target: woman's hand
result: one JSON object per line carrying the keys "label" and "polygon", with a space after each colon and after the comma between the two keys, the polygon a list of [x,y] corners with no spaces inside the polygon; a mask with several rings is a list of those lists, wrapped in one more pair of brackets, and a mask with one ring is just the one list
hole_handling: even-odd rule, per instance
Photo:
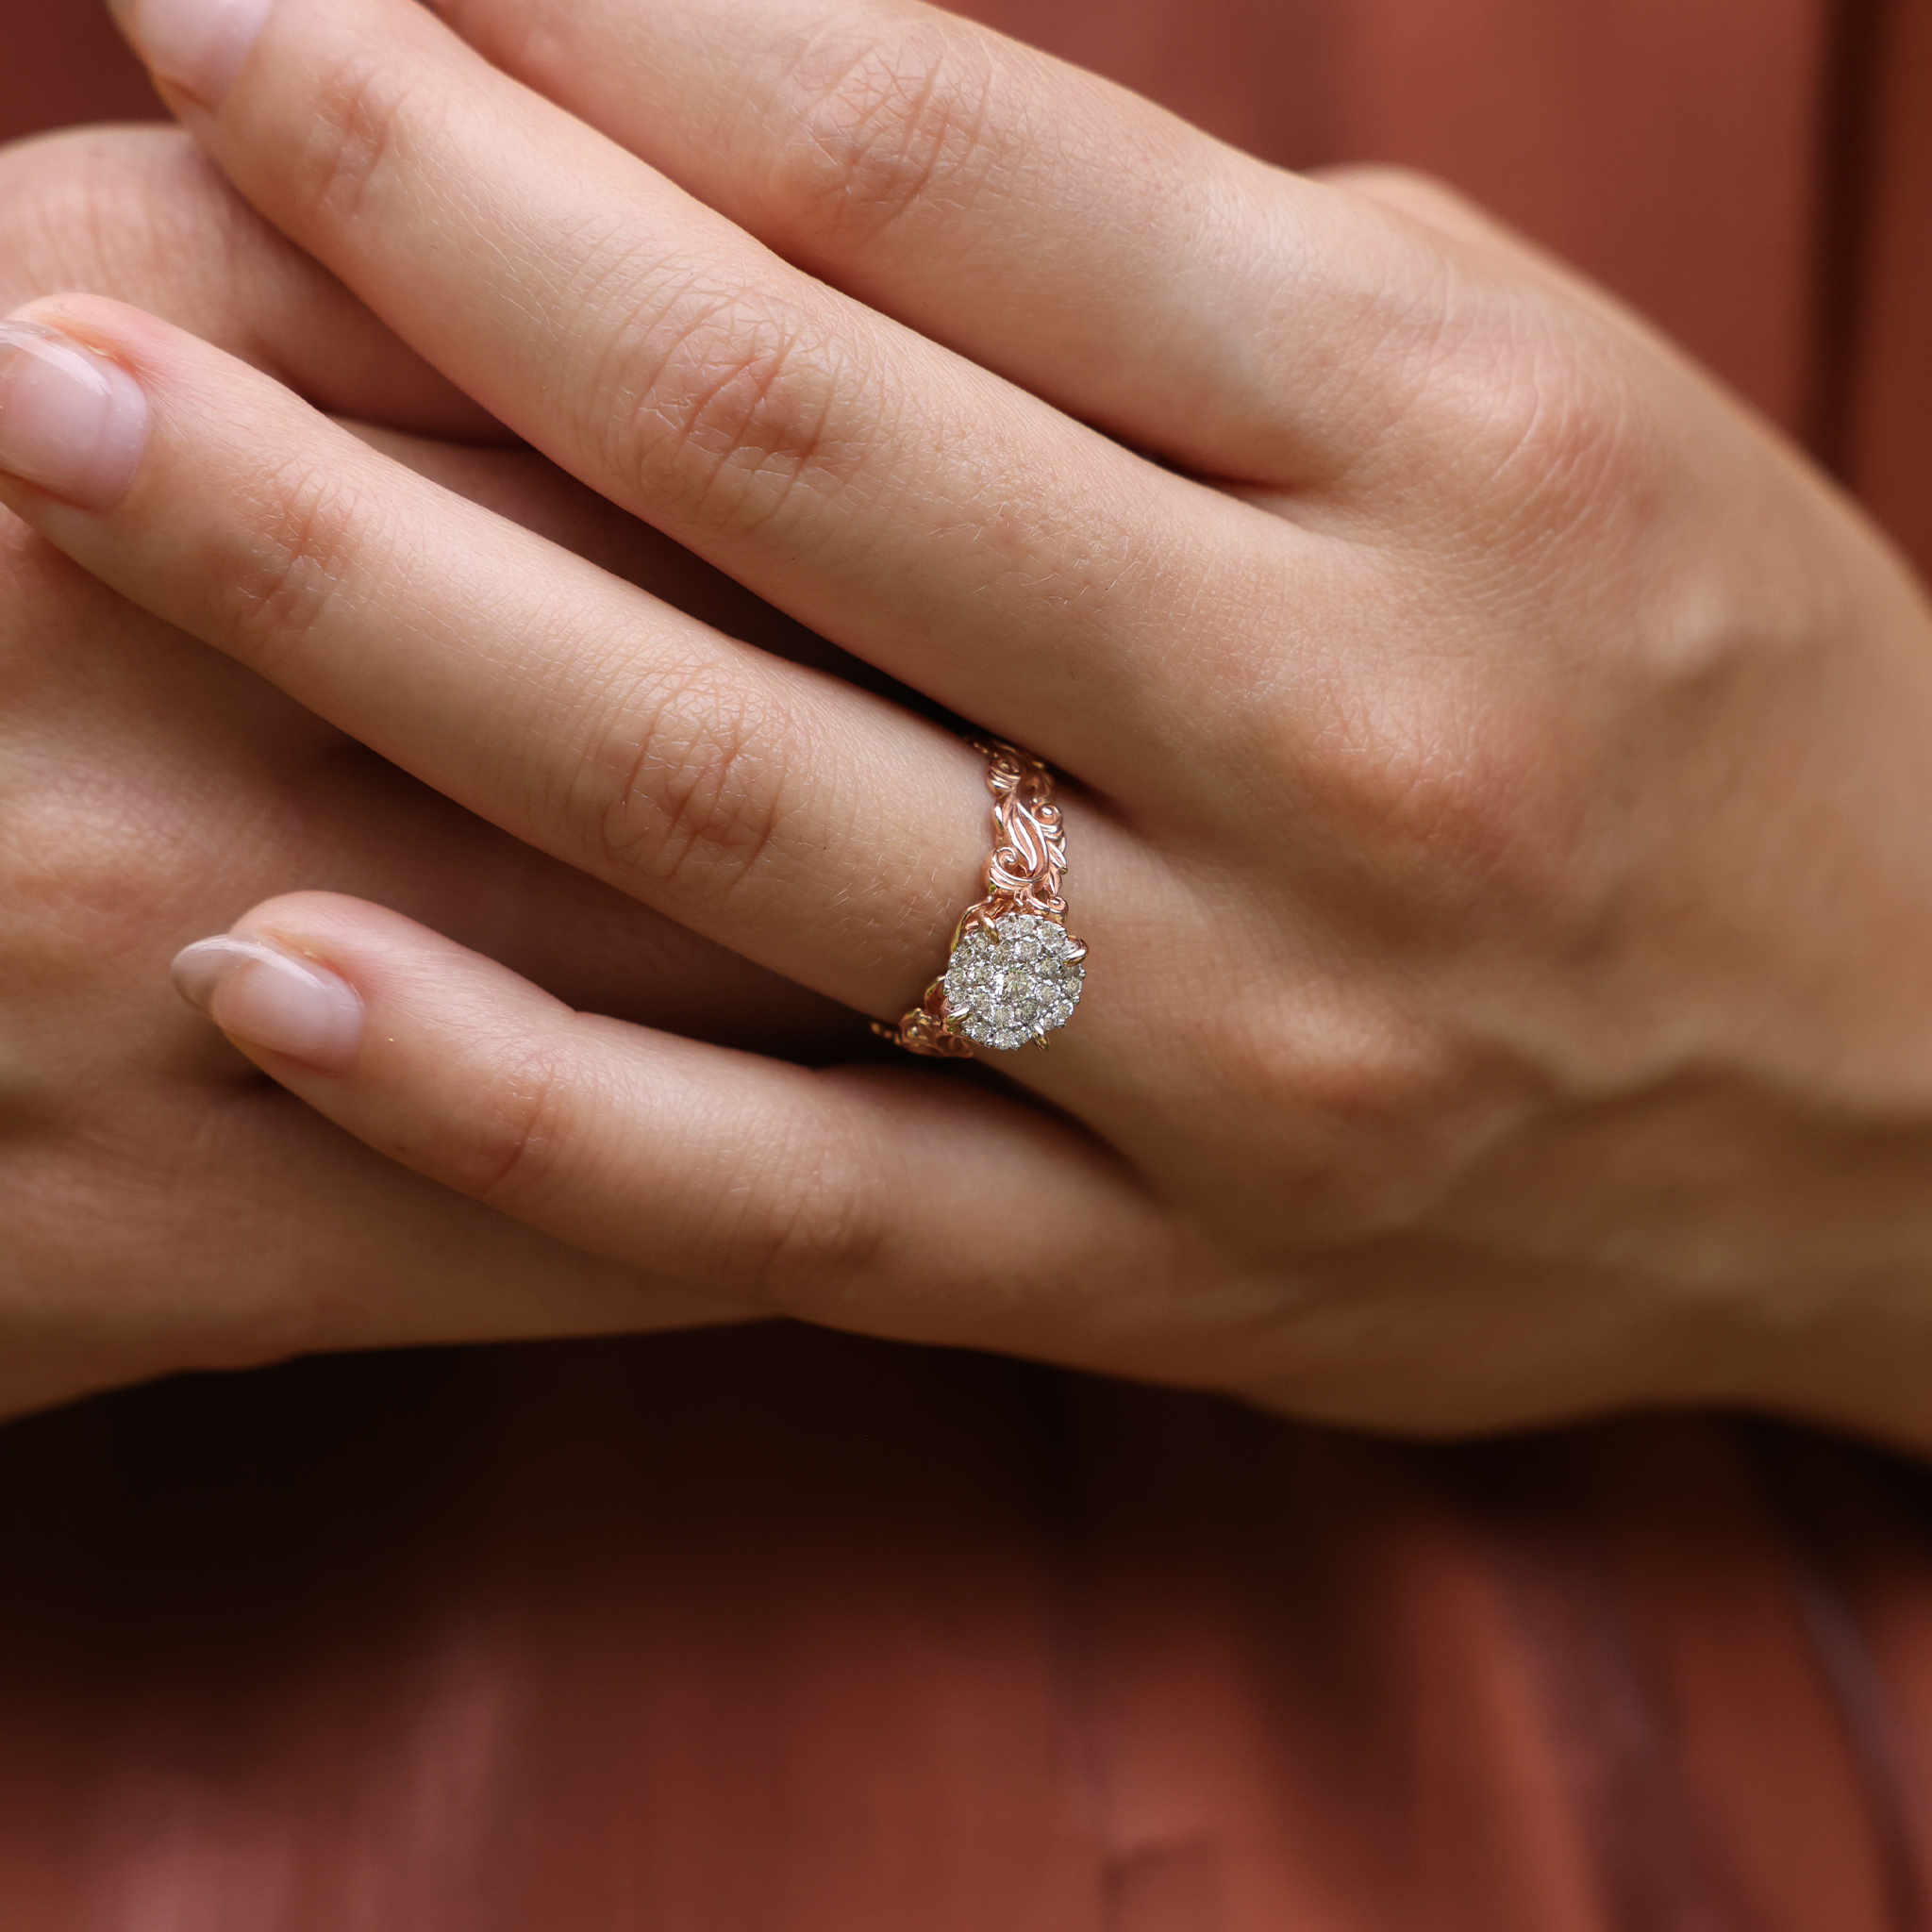
{"label": "woman's hand", "polygon": [[[836,1011],[462,812],[312,717],[259,678],[137,610],[0,510],[0,1414],[175,1368],[255,1361],[300,1348],[637,1326],[717,1314],[713,1300],[641,1292],[633,1271],[580,1255],[380,1160],[273,1086],[179,1005],[164,980],[177,947],[295,878],[378,897],[461,933],[572,997],[716,1038],[824,1050]],[[338,284],[264,225],[175,130],[94,128],[0,153],[0,308],[63,287],[125,295],[287,378],[328,408],[469,441],[501,433],[484,412],[421,363]],[[530,455],[366,430],[393,455],[634,575],[717,601],[701,570]]]}
{"label": "woman's hand", "polygon": [[[506,970],[373,906],[307,895],[258,906],[203,996],[277,1080],[405,1164],[661,1282],[888,1334],[965,1341],[1236,1391],[1303,1411],[1415,1429],[1499,1425],[1629,1402],[1744,1400],[1932,1440],[1918,1384],[1932,1324],[1932,625],[1916,586],[1852,508],[1758,425],[1612,305],[1444,196],[1400,185],[1315,186],[1241,158],[1130,97],[941,14],[827,0],[458,0],[452,17],[500,67],[405,0],[136,0],[131,25],[193,130],[249,199],[447,375],[542,452],[857,656],[1065,772],[1073,926],[1090,944],[1086,1000],[1050,1055],[996,1059],[1017,1089],[906,1066],[817,1074],[573,1012]],[[883,1019],[898,1015],[940,968],[986,853],[982,762],[954,736],[891,701],[753,651],[457,500],[335,429],[263,375],[125,308],[43,304],[1,377],[8,501],[89,570],[239,659],[455,800],[752,959]]]}

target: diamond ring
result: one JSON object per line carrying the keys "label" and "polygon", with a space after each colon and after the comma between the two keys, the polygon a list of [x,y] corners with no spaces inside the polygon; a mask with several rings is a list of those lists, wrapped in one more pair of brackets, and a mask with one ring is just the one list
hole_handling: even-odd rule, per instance
{"label": "diamond ring", "polygon": [[989,758],[988,784],[992,795],[993,849],[985,873],[986,896],[967,910],[956,929],[947,968],[895,1027],[874,1022],[874,1032],[915,1053],[936,1057],[969,1057],[972,1043],[1006,1050],[1038,1042],[1070,1020],[1083,990],[1087,947],[1065,929],[1066,902],[1058,891],[1067,864],[1061,812],[1053,800],[1052,775],[1043,762],[1000,741],[976,744]]}

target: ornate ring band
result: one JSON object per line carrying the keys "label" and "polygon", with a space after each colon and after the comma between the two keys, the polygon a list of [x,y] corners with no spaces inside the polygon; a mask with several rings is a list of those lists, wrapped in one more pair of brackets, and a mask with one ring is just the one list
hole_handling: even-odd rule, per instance
{"label": "ornate ring band", "polygon": [[1010,1050],[1035,1041],[1044,1050],[1047,1033],[1067,1024],[1084,986],[1086,945],[1065,930],[1066,903],[1058,889],[1067,866],[1064,829],[1045,763],[1000,741],[974,743],[989,758],[988,784],[992,795],[993,849],[985,870],[985,896],[965,912],[955,931],[947,968],[895,1027],[874,1023],[874,1031],[914,1053],[936,1057],[970,1057],[972,1043]]}

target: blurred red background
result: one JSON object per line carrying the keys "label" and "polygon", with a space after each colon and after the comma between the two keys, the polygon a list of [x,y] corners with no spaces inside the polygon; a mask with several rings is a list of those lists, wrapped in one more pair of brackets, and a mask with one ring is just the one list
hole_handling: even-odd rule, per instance
{"label": "blurred red background", "polygon": [[[1274,1423],[1227,1405],[978,1358],[778,1328],[636,1341],[349,1357],[122,1392],[0,1432],[0,1924],[33,1932],[1893,1932],[1932,1922],[1932,1487],[1908,1465],[1795,1429],[1639,1420],[1443,1450]],[[1130,83],[1277,161],[1400,160],[1441,174],[1623,292],[1835,466],[1921,558],[1932,556],[1932,0],[976,0],[981,17]],[[95,0],[8,1],[0,136],[158,110]]]}

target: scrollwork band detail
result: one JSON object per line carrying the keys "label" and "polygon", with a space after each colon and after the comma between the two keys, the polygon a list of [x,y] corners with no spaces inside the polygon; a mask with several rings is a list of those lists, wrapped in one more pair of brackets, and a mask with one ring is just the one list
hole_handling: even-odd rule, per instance
{"label": "scrollwork band detail", "polygon": [[[1060,888],[1068,865],[1061,810],[1055,801],[1053,775],[1043,761],[1003,741],[974,741],[989,761],[987,782],[992,796],[992,848],[984,872],[984,896],[964,913],[953,937],[956,957],[962,939],[977,930],[997,941],[999,923],[1015,914],[1050,922],[1063,930],[1067,906]],[[944,973],[895,1026],[874,1022],[874,1031],[912,1052],[932,1057],[971,1057],[971,1045],[960,1030],[960,1017],[950,1008]],[[1080,942],[1047,935],[1063,947],[1063,958],[1078,969],[1086,955]],[[1049,1019],[1036,1038],[1044,1046],[1043,1027],[1064,1023]]]}

